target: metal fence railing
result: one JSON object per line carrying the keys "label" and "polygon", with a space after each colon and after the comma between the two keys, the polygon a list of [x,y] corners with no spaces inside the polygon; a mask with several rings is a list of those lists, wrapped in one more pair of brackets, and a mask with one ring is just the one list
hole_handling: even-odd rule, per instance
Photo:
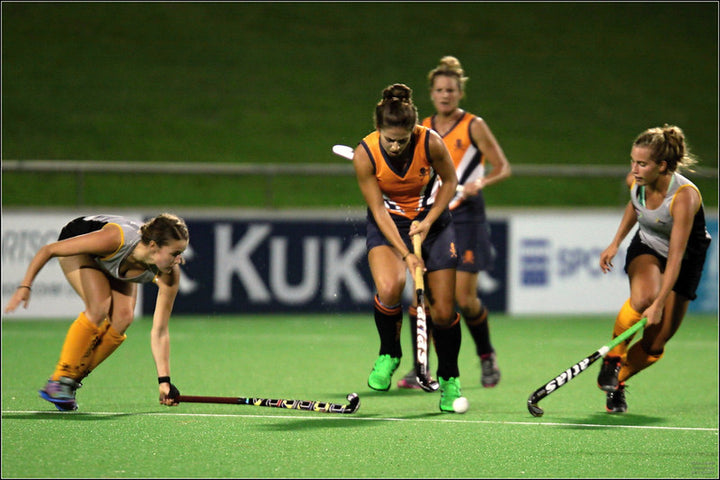
{"label": "metal fence railing", "polygon": [[[354,175],[354,169],[350,163],[334,164],[307,163],[289,164],[257,163],[191,163],[107,161],[56,160],[2,160],[2,172],[50,172],[75,174],[78,204],[83,205],[84,177],[86,173],[144,173],[218,175],[264,175],[270,179],[274,176],[283,175],[314,176],[347,176]],[[513,164],[512,168],[513,176],[540,177],[613,177],[624,176],[628,171],[628,165],[578,165],[550,164]],[[694,175],[709,178],[718,178],[718,169],[696,166]]]}

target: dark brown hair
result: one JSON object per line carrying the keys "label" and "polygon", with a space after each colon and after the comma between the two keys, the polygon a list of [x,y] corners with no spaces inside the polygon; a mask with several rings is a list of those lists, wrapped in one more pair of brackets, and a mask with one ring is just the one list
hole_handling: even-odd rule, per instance
{"label": "dark brown hair", "polygon": [[394,84],[387,87],[383,90],[382,99],[377,105],[375,109],[374,120],[376,129],[380,130],[389,127],[402,127],[409,131],[413,129],[417,123],[418,117],[417,109],[412,100],[412,90],[404,84]]}

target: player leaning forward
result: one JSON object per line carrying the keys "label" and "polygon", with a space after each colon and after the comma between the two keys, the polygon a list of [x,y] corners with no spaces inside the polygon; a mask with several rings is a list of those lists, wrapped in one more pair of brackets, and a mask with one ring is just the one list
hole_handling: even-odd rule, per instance
{"label": "player leaning forward", "polygon": [[676,172],[680,168],[689,168],[696,162],[687,149],[683,132],[679,127],[666,125],[661,128],[650,128],[636,137],[631,150],[631,171],[627,178],[631,197],[617,231],[610,245],[600,255],[600,266],[604,273],[609,271],[620,244],[637,222],[639,227],[627,250],[625,268],[630,284],[630,297],[622,307],[616,319],[613,331],[614,338],[643,318],[647,317],[647,323],[641,340],[628,349],[631,339],[626,340],[608,353],[598,376],[598,386],[606,392],[606,410],[611,413],[626,413],[625,383],[629,378],[655,363],[663,356],[665,345],[679,328],[691,300],[695,299],[707,252],[711,239],[707,231],[701,194],[693,182]]}
{"label": "player leaning forward", "polygon": [[32,260],[21,283],[9,301],[5,312],[12,312],[22,303],[28,306],[33,281],[44,265],[52,258],[58,257],[61,268],[68,281],[83,300],[85,309],[69,327],[55,370],[39,396],[54,404],[59,411],[77,410],[76,392],[81,380],[118,348],[126,337],[125,332],[134,319],[138,283],[153,282],[159,287],[151,332],[151,347],[158,374],[160,404],[175,405],[177,390],[170,382],[168,322],[178,290],[182,255],[188,245],[189,233],[184,221],[178,217],[170,214],[161,214],[142,225],[123,216],[97,215],[77,218],[63,227],[57,241],[41,247]]}
{"label": "player leaning forward", "polygon": [[[381,102],[376,105],[374,117],[376,130],[365,137],[355,150],[353,161],[358,183],[368,207],[367,224],[367,239],[368,259],[376,290],[374,301],[374,317],[380,340],[379,356],[368,379],[369,388],[383,392],[390,388],[392,376],[399,365],[401,356],[400,333],[403,315],[401,302],[408,269],[413,273],[418,265],[427,271],[427,281],[429,308],[434,326],[434,338],[438,362],[437,373],[441,389],[440,411],[454,413],[453,402],[461,396],[458,363],[461,334],[459,318],[454,306],[455,272],[457,261],[453,228],[448,206],[455,193],[457,178],[451,157],[441,137],[430,129],[417,124],[417,110],[411,98],[411,89],[403,84],[394,84],[384,89]],[[424,259],[414,256],[411,239],[412,235],[420,235]],[[443,181],[435,198],[431,196],[434,184]]]}

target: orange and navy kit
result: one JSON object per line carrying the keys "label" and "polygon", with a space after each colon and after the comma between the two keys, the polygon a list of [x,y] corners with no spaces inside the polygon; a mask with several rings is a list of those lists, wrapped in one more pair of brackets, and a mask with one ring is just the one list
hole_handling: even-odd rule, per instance
{"label": "orange and navy kit", "polygon": [[361,143],[368,154],[373,165],[376,177],[385,202],[385,206],[391,214],[400,215],[409,219],[423,218],[432,205],[431,192],[438,179],[429,159],[428,146],[429,139],[428,129],[417,125],[414,129],[408,148],[413,150],[412,160],[406,167],[404,171],[397,171],[387,159],[386,153],[380,146],[380,134],[376,131],[366,136]]}
{"label": "orange and navy kit", "polygon": [[[458,270],[473,273],[486,270],[492,270],[495,257],[495,251],[491,242],[489,226],[487,222],[483,193],[481,189],[477,195],[465,198],[459,192],[451,201],[449,207],[451,211],[456,233],[456,246],[460,256],[457,267]],[[462,115],[458,120],[449,130],[440,134],[453,159],[458,179],[458,185],[463,185],[483,177],[485,164],[484,154],[474,142],[471,135],[471,124],[479,117],[464,111]],[[435,129],[434,116],[425,118],[422,122],[424,126]]]}
{"label": "orange and navy kit", "polygon": [[[439,132],[452,158],[456,171],[459,185],[462,186],[484,176],[485,160],[483,153],[473,141],[470,130],[472,122],[476,120],[476,116],[464,111],[462,115],[458,120],[447,132]],[[476,196],[465,198],[459,193],[451,200],[449,207],[453,214],[454,222],[482,222],[486,221],[484,197],[481,190]],[[434,124],[434,116],[423,119],[422,125],[437,131]]]}
{"label": "orange and navy kit", "polygon": [[[409,250],[412,251],[412,245],[408,233],[412,220],[421,220],[426,216],[434,202],[433,188],[439,183],[440,179],[432,164],[429,152],[429,129],[419,125],[415,125],[410,141],[406,148],[411,149],[412,159],[403,171],[396,171],[380,143],[380,135],[378,131],[369,134],[361,142],[373,165],[376,178],[384,200],[385,207],[389,212]],[[455,248],[455,235],[449,210],[447,208],[433,224],[423,245],[423,256],[428,272],[455,267],[457,263],[457,254]],[[366,246],[368,250],[381,245],[390,245],[380,230],[369,208],[367,218]]]}

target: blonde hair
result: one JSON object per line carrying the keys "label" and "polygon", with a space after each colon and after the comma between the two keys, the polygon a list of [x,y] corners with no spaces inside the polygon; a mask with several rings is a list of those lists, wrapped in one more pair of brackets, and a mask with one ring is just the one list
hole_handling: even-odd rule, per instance
{"label": "blonde hair", "polygon": [[691,167],[697,163],[695,156],[690,153],[682,129],[676,126],[665,124],[663,127],[658,127],[650,128],[639,134],[633,143],[633,147],[644,147],[650,150],[652,159],[657,163],[664,161],[667,163],[668,171],[673,172],[678,169],[686,169],[693,172]]}
{"label": "blonde hair", "polygon": [[464,71],[458,59],[453,56],[445,56],[440,59],[440,62],[437,67],[430,71],[428,75],[429,86],[432,89],[436,76],[445,76],[457,78],[459,88],[461,92],[464,91],[465,84],[469,78],[465,76]]}
{"label": "blonde hair", "polygon": [[393,84],[384,89],[382,95],[382,99],[376,106],[374,116],[375,127],[379,130],[389,127],[401,127],[411,131],[417,123],[418,117],[418,111],[412,100],[412,90],[406,84]]}

